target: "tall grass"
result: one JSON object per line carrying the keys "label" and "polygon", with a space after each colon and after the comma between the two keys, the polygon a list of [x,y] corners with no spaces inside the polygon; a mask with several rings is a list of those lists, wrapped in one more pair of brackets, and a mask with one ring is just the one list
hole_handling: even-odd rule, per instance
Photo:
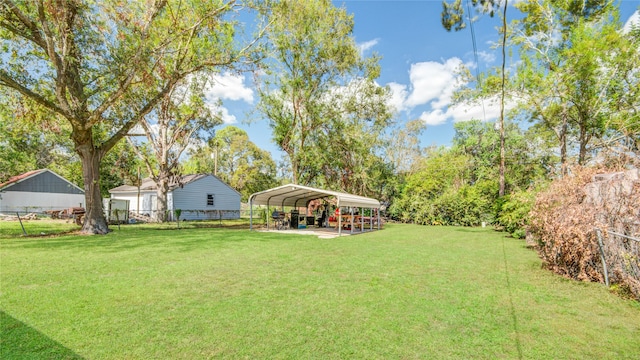
{"label": "tall grass", "polygon": [[2,359],[33,357],[107,359],[288,358],[293,359],[360,358],[364,359],[417,358],[611,358],[635,358],[640,352],[640,305],[617,298],[600,285],[564,280],[541,268],[539,258],[521,242],[486,229],[390,225],[382,231],[333,239],[220,228],[200,229],[154,229],[126,226],[105,236],[0,239],[0,304],[2,311]]}

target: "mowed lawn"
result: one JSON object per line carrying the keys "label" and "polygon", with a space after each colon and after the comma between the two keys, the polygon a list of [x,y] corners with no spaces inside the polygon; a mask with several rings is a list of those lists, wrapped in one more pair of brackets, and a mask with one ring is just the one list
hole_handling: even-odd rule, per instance
{"label": "mowed lawn", "polygon": [[49,238],[0,237],[0,303],[2,327],[0,359],[75,359],[204,359],[208,358],[289,359],[638,359],[640,352],[640,303],[618,298],[601,285],[566,280],[543,269],[535,252],[526,248],[523,241],[510,238],[486,228],[429,227],[389,224],[383,231],[331,239],[300,235],[255,232],[222,228],[157,230],[128,225],[105,236],[65,236]]}

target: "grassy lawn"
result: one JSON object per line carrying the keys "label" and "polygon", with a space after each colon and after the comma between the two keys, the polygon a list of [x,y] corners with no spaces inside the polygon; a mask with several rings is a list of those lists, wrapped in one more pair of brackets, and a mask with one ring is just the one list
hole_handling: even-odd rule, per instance
{"label": "grassy lawn", "polygon": [[34,220],[22,220],[22,227],[19,221],[0,221],[0,239],[12,239],[18,237],[24,236],[24,233],[31,237],[38,236],[45,236],[53,234],[58,234],[72,232],[80,229],[80,226],[77,225],[70,220],[53,220],[45,218],[44,219]]}
{"label": "grassy lawn", "polygon": [[[4,221],[0,220],[0,239],[12,239],[18,237],[24,237],[26,232],[26,237],[35,237],[57,235],[68,233],[77,232],[81,227],[69,219],[64,220],[58,219],[43,218],[36,220],[23,220],[22,225],[17,221]],[[250,220],[247,218],[239,218],[241,219],[196,221],[181,221],[180,226],[181,229],[207,228],[217,227],[240,228],[249,228]],[[173,229],[177,229],[178,225],[174,222],[166,223],[141,223],[133,225],[122,225],[119,229],[118,225],[110,225],[110,229],[116,231],[125,227],[140,229],[156,229],[160,230]],[[254,224],[260,221],[254,220]]]}
{"label": "grassy lawn", "polygon": [[601,285],[568,281],[543,270],[535,253],[525,248],[524,243],[488,229],[414,226],[388,224],[383,231],[333,239],[222,228],[159,229],[128,225],[105,236],[69,236],[30,238],[0,236],[0,304],[2,325],[0,358],[139,359],[263,358],[306,359],[427,359],[471,358],[578,359],[637,359],[640,349],[640,303],[619,299]]}

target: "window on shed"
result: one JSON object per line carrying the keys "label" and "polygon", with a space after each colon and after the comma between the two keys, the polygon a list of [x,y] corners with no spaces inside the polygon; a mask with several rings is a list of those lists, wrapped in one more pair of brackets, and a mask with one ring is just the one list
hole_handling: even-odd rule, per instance
{"label": "window on shed", "polygon": [[214,206],[214,194],[207,194],[207,206]]}

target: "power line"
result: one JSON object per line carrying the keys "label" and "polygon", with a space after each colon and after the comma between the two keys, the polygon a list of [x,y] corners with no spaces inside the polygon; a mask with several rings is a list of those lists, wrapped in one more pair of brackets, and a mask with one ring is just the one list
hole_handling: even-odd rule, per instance
{"label": "power line", "polygon": [[[471,9],[470,0],[467,0],[467,10],[468,16],[467,18],[469,22],[472,39],[474,58],[476,64],[475,73],[476,71],[477,86],[481,88],[481,81],[479,69],[480,64],[479,63],[478,56],[477,45],[474,27],[473,25],[473,21],[471,17]],[[483,113],[483,119],[486,123],[486,115],[484,103],[482,98],[480,99]]]}

